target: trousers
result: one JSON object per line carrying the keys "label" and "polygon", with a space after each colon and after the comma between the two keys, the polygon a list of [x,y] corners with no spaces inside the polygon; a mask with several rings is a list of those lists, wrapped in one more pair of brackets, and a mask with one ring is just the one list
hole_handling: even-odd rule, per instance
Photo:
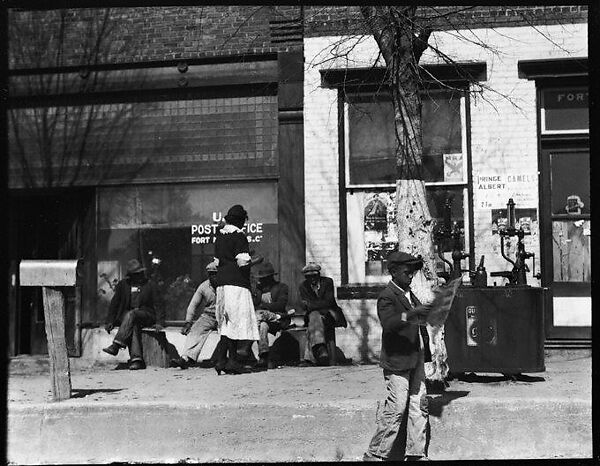
{"label": "trousers", "polygon": [[114,342],[120,346],[129,348],[130,358],[131,361],[139,360],[143,362],[143,351],[141,339],[141,328],[151,326],[156,323],[154,315],[151,312],[140,309],[134,309],[127,312],[124,316],[114,339]]}
{"label": "trousers", "polygon": [[203,313],[194,323],[186,337],[184,349],[182,353],[182,357],[197,362],[203,347],[211,331],[217,331],[217,322],[216,318],[213,314]]}
{"label": "trousers", "polygon": [[376,417],[376,431],[370,442],[367,452],[371,455],[385,459],[388,458],[400,429],[403,417],[408,410],[406,433],[406,456],[427,456],[429,428],[429,418],[428,403],[425,382],[424,359],[424,353],[421,349],[417,366],[413,369],[398,373],[394,373],[384,370],[384,377],[386,385],[387,397],[384,402],[379,404]]}

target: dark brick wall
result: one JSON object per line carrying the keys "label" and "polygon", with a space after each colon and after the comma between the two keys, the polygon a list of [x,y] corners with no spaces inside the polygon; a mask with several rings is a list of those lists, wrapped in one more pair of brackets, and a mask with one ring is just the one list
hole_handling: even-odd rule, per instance
{"label": "dark brick wall", "polygon": [[[587,23],[587,5],[571,5],[569,6],[512,6],[508,7],[490,6],[462,7],[458,6],[428,7],[420,7],[417,14],[431,22],[432,26],[438,30],[443,30],[469,27],[473,29],[487,27],[511,27],[544,24]],[[358,6],[311,6],[305,8],[305,37],[346,34],[361,34],[365,32],[363,20]]]}
{"label": "dark brick wall", "polygon": [[[99,63],[122,63],[186,59],[268,53],[301,49],[301,30],[286,30],[283,39],[279,27],[294,27],[304,15],[304,37],[365,32],[362,18],[358,6],[247,6],[213,6],[113,8],[109,11],[106,32],[98,34],[102,18],[107,9],[69,9],[64,18],[65,39],[61,41],[56,40],[61,23],[60,10],[30,11],[18,9],[9,9],[9,48],[11,68],[28,68],[82,65],[93,38],[102,37],[98,55]],[[435,29],[464,28],[467,23],[471,28],[583,22],[587,22],[587,5],[572,6],[456,7],[421,7],[418,14],[430,20]],[[60,43],[64,47],[60,57],[46,51],[55,51]]]}
{"label": "dark brick wall", "polygon": [[[91,48],[85,44],[89,31],[93,37],[102,36],[100,63],[118,63],[199,58],[222,56],[268,53],[296,49],[301,46],[301,42],[272,43],[269,20],[291,20],[299,18],[301,7],[289,6],[276,7],[272,6],[180,6],[175,7],[156,7],[114,8],[110,10],[107,31],[101,35],[97,33],[106,9],[70,9],[64,18],[65,40],[59,41],[55,39],[59,33],[61,22],[60,11],[32,11],[13,9],[9,11],[10,54],[11,68],[23,68],[80,65],[85,51]],[[64,45],[64,52],[57,65],[56,55],[43,53],[46,49],[55,50],[59,42]]]}

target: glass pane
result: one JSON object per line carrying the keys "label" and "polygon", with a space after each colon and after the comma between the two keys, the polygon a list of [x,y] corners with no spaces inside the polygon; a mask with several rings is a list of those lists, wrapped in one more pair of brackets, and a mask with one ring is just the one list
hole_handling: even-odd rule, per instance
{"label": "glass pane", "polygon": [[[397,248],[395,196],[395,191],[383,190],[381,191],[367,191],[348,193],[347,197],[348,269],[349,283],[383,283],[389,280],[385,259],[390,252]],[[427,187],[427,193],[430,212],[437,224],[443,225],[445,201],[451,199],[450,220],[452,226],[455,221],[460,231],[464,232],[465,217],[464,206],[464,187],[451,188],[443,187]],[[440,243],[446,259],[451,261],[452,240],[448,238]],[[443,263],[438,257],[438,270],[444,270]],[[460,247],[464,248],[464,237],[460,238]]]}
{"label": "glass pane", "polygon": [[370,96],[366,97],[354,98],[348,106],[349,134],[349,146],[350,184],[357,184],[394,183],[396,179],[396,171],[395,156],[397,144],[395,135],[393,106],[390,100],[381,97]]}
{"label": "glass pane", "polygon": [[558,90],[545,90],[543,93],[543,101],[545,120],[545,130],[549,131],[564,130],[589,130],[589,93],[587,87],[571,87]]}
{"label": "glass pane", "polygon": [[[394,183],[396,178],[395,157],[397,143],[395,135],[393,106],[389,97],[384,95],[353,96],[348,106],[349,134],[349,166],[350,184],[371,184]],[[432,92],[423,95],[422,119],[424,180],[434,182],[444,181],[451,182],[464,182],[464,160],[462,152],[462,140],[460,95],[453,95],[449,93]]]}
{"label": "glass pane", "polygon": [[563,153],[554,153],[550,155],[551,173],[551,208],[553,214],[590,214],[590,179],[589,152],[565,152]]}
{"label": "glass pane", "polygon": [[98,309],[101,316],[105,313],[113,293],[114,281],[124,278],[126,262],[132,258],[141,259],[150,274],[159,285],[165,302],[167,320],[184,320],[185,310],[196,286],[206,278],[205,267],[214,257],[214,242],[216,226],[233,204],[241,203],[247,209],[250,218],[246,228],[250,243],[250,249],[277,265],[279,261],[277,211],[277,186],[275,182],[214,183],[105,188],[99,189],[99,229],[97,238],[98,262]]}
{"label": "glass pane", "polygon": [[462,138],[461,128],[460,97],[453,97],[447,94],[434,93],[429,96],[423,98],[422,117],[423,141],[423,162],[425,170],[424,177],[425,181],[464,182],[463,169]]}
{"label": "glass pane", "polygon": [[578,220],[574,221],[564,220],[556,220],[552,222],[553,224],[553,230],[552,235],[553,243],[554,281],[585,282],[591,282],[591,259],[590,252],[591,224],[590,220]]}

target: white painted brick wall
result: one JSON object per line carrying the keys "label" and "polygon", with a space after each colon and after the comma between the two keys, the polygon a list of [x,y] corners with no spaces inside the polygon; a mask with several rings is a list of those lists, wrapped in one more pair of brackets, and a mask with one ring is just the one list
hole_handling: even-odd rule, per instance
{"label": "white painted brick wall", "polygon": [[[455,33],[434,33],[429,41],[457,61],[486,61],[488,80],[484,83],[489,89],[471,98],[471,140],[473,176],[498,173],[509,174],[537,173],[538,165],[536,121],[535,82],[518,78],[517,61],[524,60],[587,56],[587,24],[511,28],[483,29],[460,32],[473,42],[465,42]],[[341,277],[340,248],[340,226],[338,190],[339,176],[337,90],[320,88],[320,69],[370,66],[378,55],[375,41],[371,38],[344,40],[340,37],[305,38],[304,126],[307,259],[322,263],[324,274],[331,276],[338,285]],[[338,345],[352,358],[372,351],[379,352],[379,330],[374,301],[350,300],[342,303],[351,326],[345,331],[338,330]],[[491,234],[491,213],[489,208],[481,208],[476,196],[473,204],[475,244],[475,257],[486,256],[487,270],[507,270],[509,265],[499,254],[499,239]],[[539,245],[536,232],[525,241],[534,253],[539,268]],[[536,182],[527,185],[531,195],[537,199],[538,186]],[[421,63],[432,63],[436,61],[431,53],[425,53]],[[479,47],[476,42],[486,43],[490,48]]]}

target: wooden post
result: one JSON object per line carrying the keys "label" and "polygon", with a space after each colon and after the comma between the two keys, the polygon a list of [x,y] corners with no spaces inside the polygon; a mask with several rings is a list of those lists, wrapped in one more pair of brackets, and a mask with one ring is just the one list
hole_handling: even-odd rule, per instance
{"label": "wooden post", "polygon": [[71,387],[70,368],[66,345],[64,313],[65,313],[65,300],[62,292],[54,288],[42,286],[45,323],[45,327],[47,338],[53,401],[59,401],[71,398]]}

